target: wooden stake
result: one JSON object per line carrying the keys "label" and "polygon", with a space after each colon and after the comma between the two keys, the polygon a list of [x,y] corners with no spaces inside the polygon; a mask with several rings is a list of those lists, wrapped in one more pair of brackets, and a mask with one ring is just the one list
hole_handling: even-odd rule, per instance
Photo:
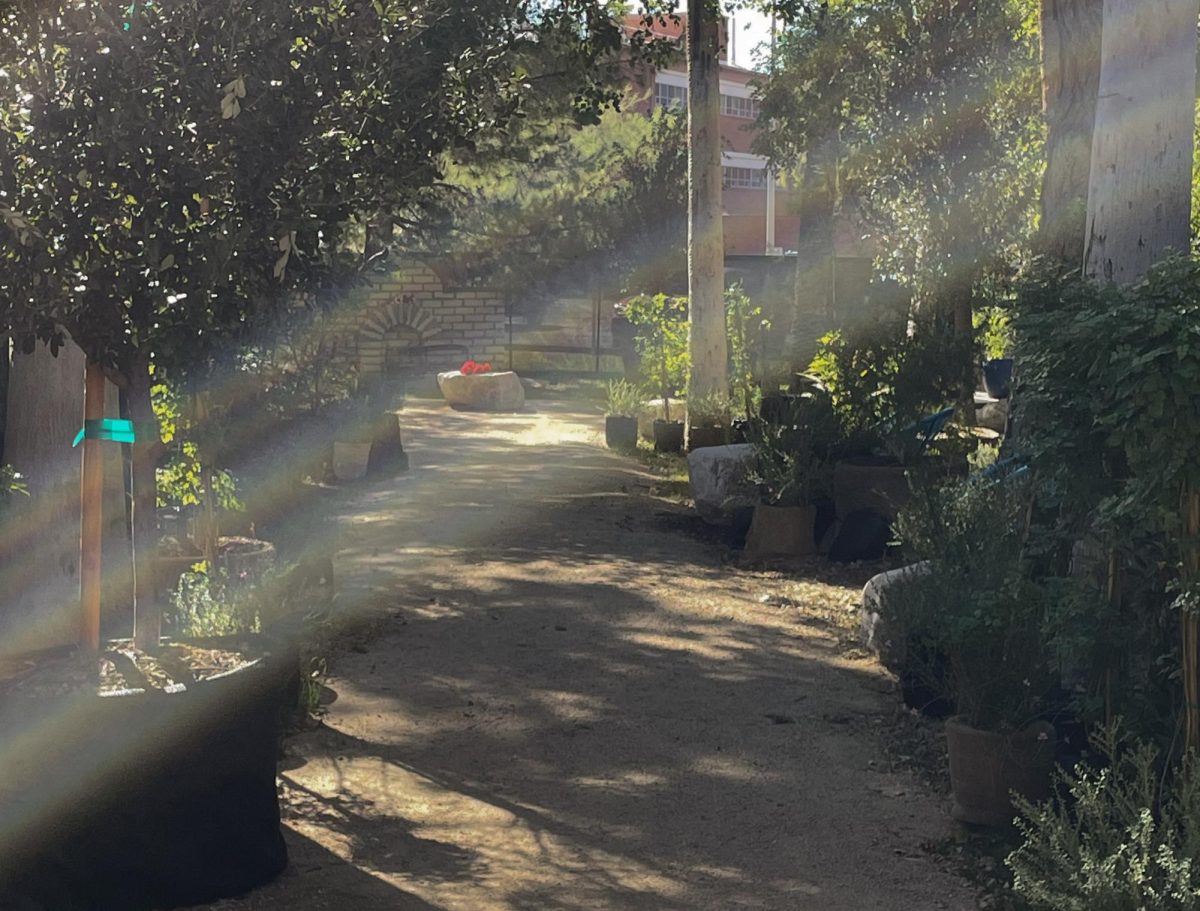
{"label": "wooden stake", "polygon": [[[1200,618],[1190,606],[1185,606],[1181,613],[1182,635],[1182,665],[1185,706],[1186,731],[1185,750],[1200,753],[1200,662]],[[1186,534],[1183,572],[1185,585],[1194,585],[1200,578],[1200,543],[1196,540],[1200,532],[1200,492],[1193,490],[1189,487],[1185,492],[1186,514]]]}
{"label": "wooden stake", "polygon": [[[82,444],[80,581],[81,614],[80,623],[80,648],[87,652],[99,652],[99,640],[102,575],[102,534],[103,466],[100,440],[86,437]],[[84,416],[85,421],[99,421],[104,418],[105,396],[105,376],[101,366],[89,361],[86,366]]]}

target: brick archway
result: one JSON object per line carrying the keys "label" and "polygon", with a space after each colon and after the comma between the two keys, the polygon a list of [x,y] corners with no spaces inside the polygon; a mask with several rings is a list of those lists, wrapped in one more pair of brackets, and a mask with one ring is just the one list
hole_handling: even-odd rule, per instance
{"label": "brick archway", "polygon": [[431,312],[410,293],[406,293],[381,304],[372,309],[360,327],[360,336],[363,341],[375,340],[382,341],[389,332],[397,328],[408,328],[419,334],[424,341],[441,334],[445,330],[437,321]]}
{"label": "brick archway", "polygon": [[428,344],[444,332],[444,328],[430,310],[408,292],[373,307],[360,324],[358,334],[359,369],[373,373],[387,371],[389,363],[389,350],[397,348],[417,348]]}

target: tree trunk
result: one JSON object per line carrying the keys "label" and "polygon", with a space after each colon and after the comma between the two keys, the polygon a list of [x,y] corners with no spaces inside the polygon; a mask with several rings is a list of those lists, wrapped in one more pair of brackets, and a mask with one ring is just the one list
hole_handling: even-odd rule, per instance
{"label": "tree trunk", "polygon": [[[80,620],[79,647],[83,653],[97,653],[99,649],[101,602],[103,579],[103,508],[104,482],[102,441],[92,436],[85,436],[82,445],[81,492],[80,579]],[[88,361],[85,373],[84,427],[98,426],[105,414],[106,381],[103,368],[99,363]]]}
{"label": "tree trunk", "polygon": [[1103,0],[1042,0],[1040,9],[1043,88],[1043,112],[1046,124],[1046,161],[1041,190],[1041,219],[1037,244],[1040,251],[1075,272],[1082,268],[1089,178],[1100,71]]}
{"label": "tree trunk", "polygon": [[138,648],[152,650],[158,647],[161,635],[162,609],[158,596],[155,561],[158,544],[156,466],[162,443],[151,400],[151,381],[148,362],[143,361],[134,365],[129,378],[128,393],[129,412],[136,428],[136,441],[132,447],[132,514],[135,587],[134,602],[134,641]]}
{"label": "tree trunk", "polygon": [[1099,88],[1090,171],[1084,264],[1087,275],[1122,283],[1134,282],[1169,249],[1186,252],[1189,246],[1192,163],[1196,92],[1197,21],[1200,16],[1200,0],[1104,0]]}
{"label": "tree trunk", "polygon": [[785,352],[789,362],[789,372],[805,371],[815,354],[817,340],[838,322],[833,294],[834,245],[834,223],[837,204],[835,175],[838,150],[834,142],[821,142],[816,145],[806,158],[799,176],[801,231],[797,248],[792,323],[785,340]]}
{"label": "tree trunk", "polygon": [[728,391],[727,347],[724,308],[724,249],[721,201],[722,176],[719,122],[719,40],[718,15],[711,0],[689,0],[687,24],[689,155],[689,229],[688,244],[689,306],[689,351],[692,366],[687,395],[691,397]]}

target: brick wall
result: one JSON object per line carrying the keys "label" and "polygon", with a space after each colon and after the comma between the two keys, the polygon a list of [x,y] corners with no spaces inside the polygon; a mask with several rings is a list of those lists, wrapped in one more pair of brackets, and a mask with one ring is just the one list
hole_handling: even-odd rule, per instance
{"label": "brick wall", "polygon": [[[491,362],[498,367],[506,364],[508,332],[504,304],[492,290],[447,287],[432,269],[421,263],[405,263],[384,280],[372,283],[355,291],[338,322],[347,339],[351,341],[359,369],[365,374],[383,372],[389,337],[404,335],[403,345],[462,345],[471,359]],[[433,362],[430,366],[439,369],[451,369],[458,366],[450,354],[446,363]]]}

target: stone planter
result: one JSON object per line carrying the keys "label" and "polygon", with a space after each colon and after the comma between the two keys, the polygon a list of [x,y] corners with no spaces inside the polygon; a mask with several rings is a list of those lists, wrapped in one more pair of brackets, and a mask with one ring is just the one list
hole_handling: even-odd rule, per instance
{"label": "stone planter", "polygon": [[440,390],[448,405],[456,410],[494,412],[517,412],[524,406],[525,396],[524,388],[517,374],[511,371],[470,374],[464,374],[457,370],[437,374],[437,379]]}
{"label": "stone planter", "polygon": [[1039,721],[1016,733],[1004,734],[972,728],[955,717],[945,722],[953,801],[952,816],[960,822],[989,826],[1010,825],[1015,815],[1009,793],[1014,792],[1032,801],[1043,800],[1049,796],[1054,765],[1056,740],[1055,729],[1049,722]]}
{"label": "stone planter", "polygon": [[695,450],[687,456],[690,490],[697,513],[708,523],[714,525],[747,527],[749,516],[760,498],[757,486],[750,478],[755,460],[754,448],[748,444],[736,444]]}
{"label": "stone planter", "polygon": [[241,894],[273,879],[286,867],[287,855],[281,832],[276,786],[276,761],[281,713],[294,690],[297,664],[285,656],[267,656],[209,679],[165,690],[127,689],[100,695],[93,689],[52,695],[25,693],[11,686],[0,692],[0,733],[6,746],[0,765],[0,855],[6,859],[0,874],[0,903],[13,898],[40,907],[131,911],[204,903]]}
{"label": "stone planter", "polygon": [[770,558],[807,556],[817,551],[814,536],[816,507],[811,505],[799,506],[774,506],[759,504],[754,509],[753,518],[746,539],[744,558],[752,562]]}
{"label": "stone planter", "polygon": [[654,448],[656,452],[665,453],[677,453],[682,450],[684,441],[684,422],[673,421],[655,420],[653,424],[653,430]]}
{"label": "stone planter", "polygon": [[607,448],[624,451],[631,451],[637,448],[638,430],[638,422],[636,417],[620,415],[608,415],[605,420],[605,439]]}
{"label": "stone planter", "polygon": [[912,498],[905,467],[892,463],[864,459],[840,461],[835,465],[833,479],[834,497],[837,519],[843,520],[852,513],[864,510],[871,510],[890,521],[894,520],[897,513]]}

